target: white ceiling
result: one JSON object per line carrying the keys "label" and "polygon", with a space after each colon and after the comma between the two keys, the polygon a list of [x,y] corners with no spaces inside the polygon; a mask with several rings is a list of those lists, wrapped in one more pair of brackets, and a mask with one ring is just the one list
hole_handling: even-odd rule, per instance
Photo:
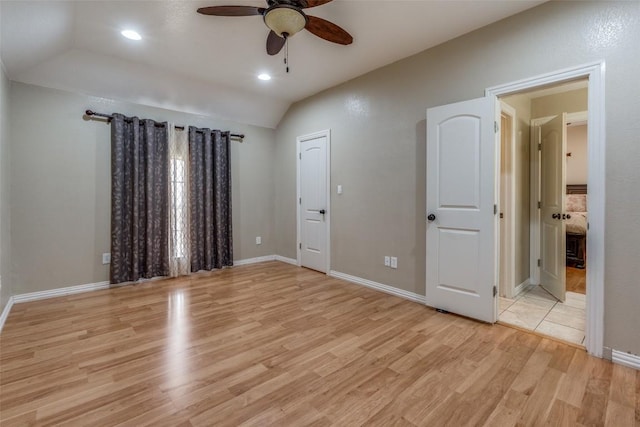
{"label": "white ceiling", "polygon": [[[215,17],[198,15],[196,9],[203,6],[237,4],[265,7],[264,0],[171,1],[0,1],[0,56],[10,79],[17,81],[205,115],[274,128],[292,103],[363,74],[539,4],[542,0],[453,1],[447,0],[339,0],[305,11],[311,14],[332,21],[352,34],[355,43],[347,47],[327,42],[306,31],[297,34],[289,40],[290,74],[285,73],[282,54],[272,57],[264,52],[268,31],[260,16],[244,17]],[[144,38],[139,43],[125,39],[118,33],[124,28],[137,30]],[[269,72],[274,78],[268,82],[259,81],[255,76],[262,72]]]}

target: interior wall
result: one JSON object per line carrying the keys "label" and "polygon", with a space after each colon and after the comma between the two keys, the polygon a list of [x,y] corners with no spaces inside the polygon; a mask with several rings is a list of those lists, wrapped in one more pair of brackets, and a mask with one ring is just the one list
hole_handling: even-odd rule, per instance
{"label": "interior wall", "polygon": [[587,142],[588,140],[587,135],[588,125],[579,125],[577,126],[571,126],[567,128],[567,152],[572,155],[567,157],[566,176],[566,182],[568,185],[579,184],[586,184],[588,175],[588,163]]}
{"label": "interior wall", "polygon": [[525,95],[512,95],[500,99],[516,110],[516,124],[515,165],[514,169],[515,177],[515,190],[513,196],[515,200],[515,223],[516,236],[515,257],[516,261],[514,274],[515,282],[514,286],[518,286],[530,278],[530,138],[531,100]]}
{"label": "interior wall", "polygon": [[557,94],[534,98],[531,102],[531,106],[532,118],[538,118],[560,114],[564,112],[569,113],[588,111],[588,92],[587,88],[582,88]]}
{"label": "interior wall", "polygon": [[[277,131],[276,176],[276,228],[278,254],[296,257],[296,176],[295,137],[323,129],[332,129],[331,269],[420,294],[425,294],[425,110],[430,107],[483,96],[486,88],[594,61],[606,61],[606,134],[607,200],[605,246],[607,256],[605,271],[605,346],[640,355],[640,343],[635,325],[640,324],[640,312],[636,306],[640,298],[640,265],[627,255],[634,252],[640,237],[640,214],[640,199],[632,197],[640,184],[640,169],[636,167],[640,152],[637,136],[640,132],[640,85],[634,84],[640,74],[640,56],[635,55],[640,34],[640,2],[549,2],[478,30],[330,89],[293,105],[280,123]],[[383,266],[383,255],[398,256],[398,270]],[[344,185],[344,195],[336,195],[335,184]]]}
{"label": "interior wall", "polygon": [[[115,112],[179,124],[223,129],[247,135],[243,143],[231,142],[233,232],[234,260],[245,259],[274,254],[273,160],[275,144],[275,130],[224,121],[214,118],[149,107],[13,82],[10,96],[12,187],[11,197],[13,274],[15,278],[13,293],[18,294],[108,280],[108,265],[101,265],[102,253],[110,252],[110,126],[100,121],[83,119],[85,109],[108,113]],[[255,236],[263,237],[260,247],[255,244]]]}
{"label": "interior wall", "polygon": [[4,309],[7,303],[12,294],[11,265],[11,250],[10,245],[11,241],[10,192],[10,169],[9,116],[9,99],[10,83],[6,76],[2,63],[0,61],[0,314]]}

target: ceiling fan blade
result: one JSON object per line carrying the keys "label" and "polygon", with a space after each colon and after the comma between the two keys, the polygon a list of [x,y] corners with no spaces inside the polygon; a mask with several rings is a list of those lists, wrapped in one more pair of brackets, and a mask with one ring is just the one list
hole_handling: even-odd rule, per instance
{"label": "ceiling fan blade", "polygon": [[279,53],[283,47],[286,42],[286,39],[277,35],[274,31],[270,31],[267,39],[266,48],[268,54],[273,56]]}
{"label": "ceiling fan blade", "polygon": [[329,2],[334,1],[332,0],[306,0],[307,6],[303,7],[304,8],[310,8],[318,6],[320,6]]}
{"label": "ceiling fan blade", "polygon": [[348,45],[352,43],[353,39],[351,35],[343,29],[337,25],[321,18],[307,15],[308,21],[305,28],[315,35],[328,41],[344,45]]}
{"label": "ceiling fan blade", "polygon": [[197,12],[204,15],[225,16],[245,16],[262,15],[266,9],[257,7],[249,6],[213,6],[209,7],[198,8]]}

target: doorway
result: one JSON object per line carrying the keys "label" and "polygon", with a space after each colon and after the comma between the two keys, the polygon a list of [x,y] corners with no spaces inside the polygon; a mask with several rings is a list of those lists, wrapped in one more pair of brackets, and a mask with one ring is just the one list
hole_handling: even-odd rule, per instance
{"label": "doorway", "polygon": [[298,197],[297,210],[297,238],[298,242],[297,261],[298,265],[325,273],[330,272],[330,130],[297,137],[297,193]]}
{"label": "doorway", "polygon": [[[604,105],[604,84],[605,62],[599,61],[509,83],[487,88],[484,97],[427,109],[426,255],[425,303],[431,307],[492,323],[498,320],[499,234],[498,212],[499,196],[499,137],[500,109],[496,98],[531,90],[588,78],[588,138],[589,238],[586,244],[586,258],[589,266],[586,279],[586,315],[584,344],[589,354],[598,357],[603,356],[604,302],[605,162],[606,139]],[[521,232],[516,247],[535,247],[537,239],[532,239],[525,245],[520,243],[528,238]],[[540,229],[540,223],[533,218],[530,225],[531,234]],[[536,171],[539,162],[531,169]]]}
{"label": "doorway", "polygon": [[[498,321],[585,346],[586,314],[586,230],[587,218],[586,199],[587,177],[587,140],[586,125],[588,102],[588,79],[580,80],[521,91],[501,98],[503,106],[502,123],[508,129],[501,129],[500,196],[500,253],[508,252],[500,257],[500,289],[498,315]],[[504,103],[515,110],[515,121],[504,120],[505,112]],[[508,246],[515,237],[520,246]],[[509,163],[504,160],[511,152],[515,153]],[[508,271],[516,271],[509,281]],[[509,221],[516,223],[511,227],[504,226]]]}

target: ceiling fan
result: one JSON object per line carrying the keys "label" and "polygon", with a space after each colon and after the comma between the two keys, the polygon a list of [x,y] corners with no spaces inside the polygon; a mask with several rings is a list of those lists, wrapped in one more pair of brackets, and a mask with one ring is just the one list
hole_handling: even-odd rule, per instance
{"label": "ceiling fan", "polygon": [[197,12],[204,15],[225,16],[231,17],[261,15],[267,27],[271,30],[267,38],[266,47],[268,55],[275,55],[281,51],[289,37],[304,29],[325,40],[342,45],[350,45],[353,41],[352,36],[338,25],[318,17],[308,15],[302,10],[325,4],[333,0],[267,0],[267,8],[248,6],[215,6],[199,8]]}

